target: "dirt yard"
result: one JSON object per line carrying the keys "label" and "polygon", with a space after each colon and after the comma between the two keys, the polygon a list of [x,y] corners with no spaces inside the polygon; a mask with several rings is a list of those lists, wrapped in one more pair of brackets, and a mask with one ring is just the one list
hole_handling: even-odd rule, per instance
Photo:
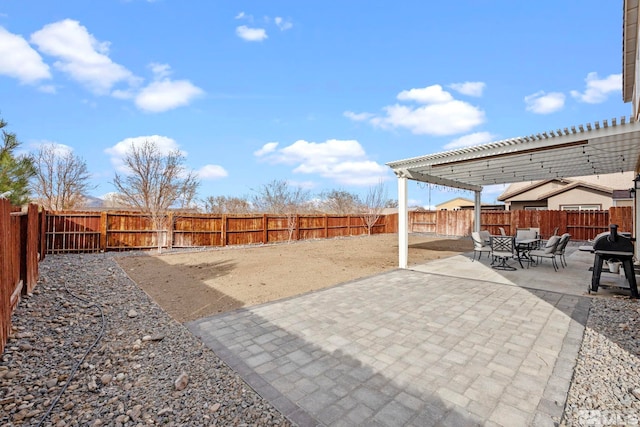
{"label": "dirt yard", "polygon": [[[398,262],[398,234],[386,234],[325,240],[317,240],[248,247],[231,247],[201,251],[133,256],[117,258],[118,262],[128,275],[177,321],[185,322],[239,308],[258,304],[304,293],[397,268]],[[453,239],[440,238],[410,234],[409,239],[409,265],[419,264],[431,260],[450,256],[474,249],[469,238]]]}

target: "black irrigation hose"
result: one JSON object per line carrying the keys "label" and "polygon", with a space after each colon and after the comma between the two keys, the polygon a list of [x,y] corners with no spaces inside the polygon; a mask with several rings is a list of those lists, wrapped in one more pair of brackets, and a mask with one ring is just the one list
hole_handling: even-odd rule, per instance
{"label": "black irrigation hose", "polygon": [[66,284],[63,285],[68,294],[77,299],[87,304],[91,304],[87,307],[91,307],[95,306],[100,312],[102,324],[100,332],[94,342],[91,344],[82,357],[76,364],[72,370],[65,384],[49,407],[49,408],[40,421],[36,426],[40,427],[49,416],[55,406],[59,401],[71,382],[80,366],[84,361],[88,355],[103,337],[105,332],[106,324],[104,313],[101,307],[95,303],[76,295],[67,288]]}

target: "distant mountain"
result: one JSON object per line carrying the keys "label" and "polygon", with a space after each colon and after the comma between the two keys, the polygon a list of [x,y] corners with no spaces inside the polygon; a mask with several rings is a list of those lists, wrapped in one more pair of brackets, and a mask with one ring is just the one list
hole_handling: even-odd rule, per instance
{"label": "distant mountain", "polygon": [[96,208],[103,207],[105,203],[104,204],[104,200],[98,197],[90,196],[85,196],[85,200],[83,206],[89,208]]}

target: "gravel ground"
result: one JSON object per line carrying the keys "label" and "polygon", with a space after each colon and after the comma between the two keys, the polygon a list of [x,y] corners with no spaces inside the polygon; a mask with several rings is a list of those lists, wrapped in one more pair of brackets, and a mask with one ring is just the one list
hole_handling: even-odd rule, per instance
{"label": "gravel ground", "polygon": [[172,319],[125,275],[110,255],[59,255],[47,257],[40,265],[41,279],[32,296],[23,299],[13,317],[13,330],[0,364],[0,425],[87,426],[137,426],[148,425],[183,426],[236,425],[287,426],[292,424],[250,388],[211,351],[205,347],[180,324]]}
{"label": "gravel ground", "polygon": [[[23,299],[13,318],[13,330],[0,364],[0,425],[87,426],[141,426],[145,425],[194,426],[223,425],[290,426],[290,422],[258,395],[180,324],[173,320],[123,273],[111,255],[67,255],[49,256],[40,265],[41,279],[33,294]],[[638,301],[624,298],[594,298],[569,394],[562,426],[583,426],[640,425],[640,306]]]}
{"label": "gravel ground", "polygon": [[570,389],[564,415],[564,425],[571,426],[635,426],[640,424],[640,301],[617,297],[593,298],[582,344]]}

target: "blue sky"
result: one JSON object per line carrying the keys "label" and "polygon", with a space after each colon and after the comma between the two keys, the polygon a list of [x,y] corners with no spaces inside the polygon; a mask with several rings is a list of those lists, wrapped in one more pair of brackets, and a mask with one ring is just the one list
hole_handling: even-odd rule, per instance
{"label": "blue sky", "polygon": [[[64,144],[85,160],[92,175],[95,197],[114,191],[111,183],[127,145],[153,139],[163,148],[183,150],[188,167],[198,172],[201,180],[199,196],[252,196],[258,188],[277,178],[308,189],[312,194],[337,188],[362,195],[382,180],[391,199],[397,196],[396,178],[384,163],[445,150],[630,115],[632,106],[621,101],[622,1],[581,0],[521,2],[502,0],[463,0],[452,2],[353,0],[342,2],[307,0],[240,1],[116,0],[0,0],[0,114],[28,151],[44,143]],[[470,193],[420,186],[410,181],[409,196],[413,205],[433,205],[455,197],[472,197]],[[503,190],[503,186],[483,190],[483,201],[492,202]]]}

